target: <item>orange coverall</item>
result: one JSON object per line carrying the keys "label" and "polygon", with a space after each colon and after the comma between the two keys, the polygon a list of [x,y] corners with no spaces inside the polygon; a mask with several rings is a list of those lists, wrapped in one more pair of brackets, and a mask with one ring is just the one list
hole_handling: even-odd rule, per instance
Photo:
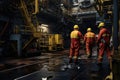
{"label": "orange coverall", "polygon": [[77,62],[78,54],[79,56],[80,44],[80,40],[83,39],[83,36],[81,32],[77,30],[73,30],[75,31],[72,31],[70,35],[71,40],[70,49],[70,53],[69,55],[70,61],[74,55],[74,62]]}
{"label": "orange coverall", "polygon": [[96,37],[94,33],[89,31],[89,32],[86,33],[84,37],[84,41],[86,44],[86,52],[88,57],[90,57],[92,54],[92,48],[94,47],[95,43]]}
{"label": "orange coverall", "polygon": [[111,53],[109,45],[110,43],[110,35],[109,31],[105,28],[101,28],[99,33],[98,36],[97,43],[99,43],[99,50],[98,59],[98,63],[101,63],[102,61],[103,56],[104,52],[105,51],[106,51],[108,59],[110,60],[111,56]]}

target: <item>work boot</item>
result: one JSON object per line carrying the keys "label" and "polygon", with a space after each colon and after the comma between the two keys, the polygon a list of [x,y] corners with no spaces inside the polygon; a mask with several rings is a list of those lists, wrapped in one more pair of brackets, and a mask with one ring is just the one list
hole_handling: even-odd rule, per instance
{"label": "work boot", "polygon": [[72,58],[69,58],[69,63],[72,63]]}
{"label": "work boot", "polygon": [[87,58],[90,58],[92,56],[89,54],[87,54]]}
{"label": "work boot", "polygon": [[102,62],[98,62],[97,65],[100,67],[102,67]]}
{"label": "work boot", "polygon": [[76,65],[78,65],[78,59],[74,59],[75,66]]}

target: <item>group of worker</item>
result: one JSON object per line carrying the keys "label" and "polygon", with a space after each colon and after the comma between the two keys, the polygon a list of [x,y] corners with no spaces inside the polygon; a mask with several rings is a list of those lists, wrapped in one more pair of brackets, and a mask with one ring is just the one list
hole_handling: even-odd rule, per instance
{"label": "group of worker", "polygon": [[96,37],[96,35],[92,30],[91,28],[88,28],[87,31],[83,37],[83,34],[79,31],[79,27],[78,25],[74,25],[74,29],[70,34],[71,42],[70,47],[69,62],[70,63],[74,62],[76,64],[78,63],[79,49],[80,51],[81,43],[81,39],[84,43],[86,48],[86,54],[89,59],[92,55],[92,50],[95,45],[99,46],[98,47],[98,59],[97,57],[98,64],[101,64],[103,59],[104,52],[106,51],[108,59],[109,61],[111,58],[111,51],[109,45],[110,45],[110,41],[111,35],[108,29],[106,27],[105,29],[105,24],[106,23],[102,22],[100,23],[99,23],[98,27],[100,30],[98,34],[98,37]]}

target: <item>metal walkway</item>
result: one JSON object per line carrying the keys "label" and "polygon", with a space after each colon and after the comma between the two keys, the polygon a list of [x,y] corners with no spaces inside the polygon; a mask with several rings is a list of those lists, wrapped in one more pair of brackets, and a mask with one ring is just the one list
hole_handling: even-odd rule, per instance
{"label": "metal walkway", "polygon": [[[96,51],[93,52],[93,54],[92,58],[88,59],[87,58],[84,52],[86,51],[82,50],[79,52],[81,53],[79,59],[79,64],[77,65],[71,64],[71,67],[68,63],[68,56],[69,50],[67,50],[65,51],[58,52],[52,53],[45,53],[45,55],[29,59],[26,60],[31,60],[36,61],[32,63],[29,63],[32,65],[22,65],[22,67],[19,67],[15,69],[9,70],[4,72],[0,72],[0,79],[3,80],[104,80],[105,78],[110,72],[108,61],[105,55],[104,60],[101,68],[97,64],[97,58]],[[36,64],[34,63],[36,62]]]}

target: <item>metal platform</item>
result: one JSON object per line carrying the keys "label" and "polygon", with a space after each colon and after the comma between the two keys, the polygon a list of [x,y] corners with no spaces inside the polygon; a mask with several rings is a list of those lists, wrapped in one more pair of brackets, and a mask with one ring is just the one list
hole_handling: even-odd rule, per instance
{"label": "metal platform", "polygon": [[[104,80],[106,76],[110,73],[109,64],[107,59],[105,55],[104,60],[102,65],[100,68],[97,64],[97,58],[96,51],[93,52],[92,58],[88,59],[86,56],[85,51],[83,50],[80,51],[79,61],[78,65],[74,65],[74,63],[70,64],[68,64],[68,56],[69,50],[64,51],[51,53],[44,53],[44,55],[27,59],[23,61],[27,63],[22,65],[16,68],[5,70],[1,72],[0,73],[0,79],[3,80]],[[26,62],[28,61],[26,60],[31,61],[31,60],[34,62]],[[22,61],[17,61],[20,62],[24,62]]]}

